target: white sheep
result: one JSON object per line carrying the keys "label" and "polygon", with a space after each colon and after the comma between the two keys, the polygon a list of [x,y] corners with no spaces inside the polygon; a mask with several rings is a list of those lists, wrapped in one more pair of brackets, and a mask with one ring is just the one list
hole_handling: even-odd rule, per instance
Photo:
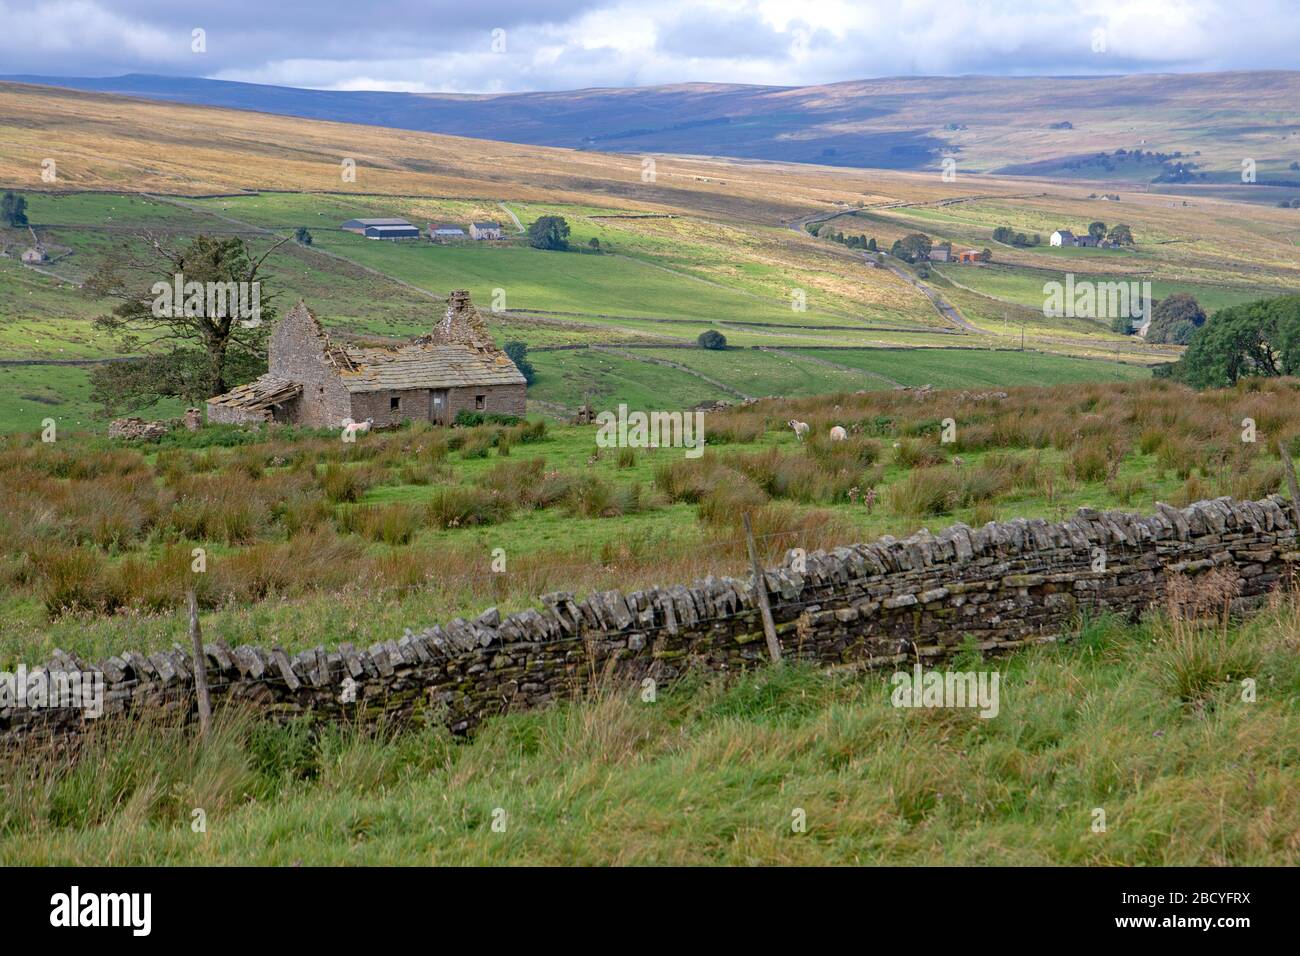
{"label": "white sheep", "polygon": [[345,418],[342,423],[344,431],[344,439],[348,441],[353,441],[358,434],[365,434],[369,433],[373,426],[373,419],[369,418],[362,422],[355,422],[349,418]]}
{"label": "white sheep", "polygon": [[837,425],[832,428],[829,433],[829,439],[832,441],[843,441],[847,439],[847,432],[843,427]]}
{"label": "white sheep", "polygon": [[787,423],[794,431],[799,442],[803,442],[809,431],[809,425],[805,422],[790,419]]}

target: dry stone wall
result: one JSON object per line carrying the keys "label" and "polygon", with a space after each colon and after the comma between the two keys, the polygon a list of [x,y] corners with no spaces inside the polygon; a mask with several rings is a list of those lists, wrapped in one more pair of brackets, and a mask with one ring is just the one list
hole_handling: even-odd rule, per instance
{"label": "dry stone wall", "polygon": [[[826,665],[890,666],[917,659],[937,664],[971,637],[993,654],[1057,638],[1086,612],[1137,615],[1160,598],[1170,573],[1193,575],[1212,568],[1230,570],[1239,580],[1239,608],[1257,605],[1286,578],[1300,556],[1288,501],[1274,495],[1257,503],[1217,499],[1178,509],[1162,505],[1150,516],[1083,509],[1064,523],[1019,519],[972,529],[958,523],[936,535],[927,532],[808,554],[802,565],[793,554],[765,574],[784,659]],[[473,620],[458,619],[362,649],[345,644],[290,654],[278,648],[205,646],[213,702],[243,702],[278,720],[305,714],[321,719],[432,715],[463,733],[489,715],[542,706],[577,693],[596,679],[629,683],[649,677],[664,683],[697,666],[725,673],[763,664],[767,654],[755,593],[749,581],[710,577],[693,583],[625,593],[610,590],[579,600],[564,592],[544,595],[541,606],[503,618],[494,607]],[[102,719],[164,709],[191,716],[195,708],[190,656],[179,648],[154,654],[122,653],[91,667],[62,652],[45,669],[102,671],[106,691]],[[89,722],[79,711],[0,706],[0,739],[12,744],[81,730]]]}

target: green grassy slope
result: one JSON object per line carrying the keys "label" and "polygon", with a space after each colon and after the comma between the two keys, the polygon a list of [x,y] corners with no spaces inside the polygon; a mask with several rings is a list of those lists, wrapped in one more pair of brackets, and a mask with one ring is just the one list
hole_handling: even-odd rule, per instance
{"label": "green grassy slope", "polygon": [[[330,729],[314,741],[297,725],[279,729],[226,723],[205,747],[174,732],[107,733],[72,766],[37,762],[0,780],[0,864],[217,864],[612,864],[1289,865],[1300,855],[1296,696],[1300,694],[1300,620],[1290,607],[1222,635],[1201,633],[1197,652],[1161,621],[1135,628],[1095,621],[1066,643],[991,662],[966,652],[956,668],[1000,671],[999,713],[985,720],[966,710],[905,710],[891,707],[888,674],[819,673],[803,666],[766,669],[726,682],[694,678],[647,703],[629,690],[611,688],[581,703],[489,720],[469,743],[454,743],[439,731],[414,729],[386,738]],[[1244,671],[1258,676],[1259,699],[1246,704],[1234,677]],[[195,834],[190,825],[194,806],[207,811],[207,832]],[[1105,813],[1105,832],[1094,832],[1098,807]]]}
{"label": "green grassy slope", "polygon": [[832,350],[798,349],[801,353],[888,376],[905,385],[929,384],[940,388],[984,386],[1049,385],[1088,381],[1130,381],[1150,378],[1151,372],[1147,367],[1033,352],[931,349],[842,349]]}

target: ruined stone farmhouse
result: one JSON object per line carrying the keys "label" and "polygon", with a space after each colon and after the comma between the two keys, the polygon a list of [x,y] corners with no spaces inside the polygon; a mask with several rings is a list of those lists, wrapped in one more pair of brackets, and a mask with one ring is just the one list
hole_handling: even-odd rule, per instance
{"label": "ruined stone farmhouse", "polygon": [[451,292],[446,311],[431,333],[399,346],[363,347],[333,341],[303,301],[280,319],[270,337],[267,374],[207,401],[208,421],[216,423],[284,422],[314,427],[336,427],[346,420],[372,420],[376,426],[395,425],[410,419],[449,425],[462,410],[522,416],[525,412],[526,381],[517,367],[496,345],[466,290]]}

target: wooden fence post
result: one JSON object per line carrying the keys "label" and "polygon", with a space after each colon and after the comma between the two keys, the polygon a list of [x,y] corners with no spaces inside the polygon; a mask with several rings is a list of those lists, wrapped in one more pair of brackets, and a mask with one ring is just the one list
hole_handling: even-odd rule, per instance
{"label": "wooden fence post", "polygon": [[1278,450],[1286,472],[1291,498],[1293,519],[1298,536],[1300,536],[1300,486],[1298,486],[1293,460],[1284,440],[1278,438]]}
{"label": "wooden fence post", "polygon": [[203,650],[196,593],[191,587],[187,592],[187,598],[189,618],[189,633],[191,638],[193,651],[193,669],[195,685],[197,695],[201,737],[207,737],[211,724],[211,706],[206,671],[206,658]]}
{"label": "wooden fence post", "polygon": [[754,586],[758,598],[768,650],[773,663],[781,663],[781,649],[775,628],[770,606],[767,586],[765,576],[759,562],[749,514],[743,511],[742,518],[748,552],[754,579]]}

